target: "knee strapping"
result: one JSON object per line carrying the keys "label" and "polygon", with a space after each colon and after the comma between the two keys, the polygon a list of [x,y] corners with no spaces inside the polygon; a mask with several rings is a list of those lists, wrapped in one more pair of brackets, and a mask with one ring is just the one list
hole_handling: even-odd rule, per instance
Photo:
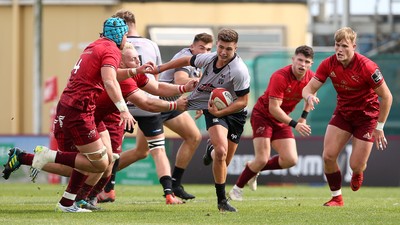
{"label": "knee strapping", "polygon": [[149,149],[150,149],[150,151],[157,148],[166,148],[164,147],[165,145],[165,138],[158,138],[160,139],[147,140]]}
{"label": "knee strapping", "polygon": [[93,162],[94,161],[100,161],[108,158],[107,151],[105,146],[102,147],[102,148],[97,151],[89,153],[81,153],[84,155],[88,158],[88,160]]}

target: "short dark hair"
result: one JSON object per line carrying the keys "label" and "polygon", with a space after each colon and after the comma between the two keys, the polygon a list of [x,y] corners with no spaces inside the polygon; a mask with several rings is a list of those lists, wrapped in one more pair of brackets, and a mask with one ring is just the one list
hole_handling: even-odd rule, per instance
{"label": "short dark hair", "polygon": [[302,45],[302,46],[297,47],[295,51],[295,55],[296,55],[300,53],[304,55],[305,57],[313,59],[314,57],[314,52],[312,48],[306,45]]}
{"label": "short dark hair", "polygon": [[227,28],[222,28],[218,33],[218,41],[230,42],[234,42],[237,43],[239,38],[238,36],[239,36],[237,32],[235,30]]}
{"label": "short dark hair", "polygon": [[194,43],[201,41],[205,43],[211,43],[213,42],[213,38],[212,35],[205,33],[200,33],[196,35],[195,36],[193,42]]}

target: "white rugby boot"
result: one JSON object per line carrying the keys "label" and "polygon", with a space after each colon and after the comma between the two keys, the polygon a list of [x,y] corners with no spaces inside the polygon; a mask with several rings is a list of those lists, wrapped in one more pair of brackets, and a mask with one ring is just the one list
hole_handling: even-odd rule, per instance
{"label": "white rugby boot", "polygon": [[243,192],[242,188],[237,187],[239,186],[234,185],[232,189],[230,190],[229,195],[230,199],[236,201],[242,201],[243,199]]}

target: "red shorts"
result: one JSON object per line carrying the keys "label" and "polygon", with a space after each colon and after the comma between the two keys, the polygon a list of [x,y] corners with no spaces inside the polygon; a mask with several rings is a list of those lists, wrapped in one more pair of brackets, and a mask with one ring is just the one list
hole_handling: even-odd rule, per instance
{"label": "red shorts", "polygon": [[372,117],[366,116],[364,112],[360,112],[360,116],[354,116],[357,112],[353,113],[353,116],[351,119],[345,119],[344,116],[339,113],[337,109],[335,111],[329,123],[329,124],[337,127],[350,133],[355,137],[361,140],[363,140],[369,142],[373,142],[374,140],[372,137],[372,133],[376,126],[377,122],[377,117]]}
{"label": "red shorts", "polygon": [[93,112],[83,112],[79,110],[72,108],[64,106],[59,103],[57,107],[57,111],[54,123],[53,125],[54,135],[57,141],[58,147],[60,151],[70,151],[77,152],[76,145],[79,146],[88,144],[98,140],[100,138],[94,118]]}
{"label": "red shorts", "polygon": [[266,138],[270,138],[271,140],[272,141],[278,139],[294,138],[294,135],[291,127],[285,124],[278,122],[267,117],[262,113],[258,111],[253,109],[252,115],[250,120],[253,132],[253,138],[261,137]]}
{"label": "red shorts", "polygon": [[119,125],[120,120],[120,116],[119,112],[115,113],[109,114],[102,118],[105,125],[105,127],[108,131],[110,135],[112,148],[113,153],[118,153],[118,154],[122,152],[122,145],[124,134],[124,129],[123,124]]}

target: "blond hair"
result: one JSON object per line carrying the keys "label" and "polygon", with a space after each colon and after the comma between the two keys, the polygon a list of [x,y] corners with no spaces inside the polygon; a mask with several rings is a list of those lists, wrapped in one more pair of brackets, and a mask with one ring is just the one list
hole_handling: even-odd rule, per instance
{"label": "blond hair", "polygon": [[335,32],[334,39],[337,42],[339,42],[344,39],[345,40],[351,41],[354,45],[356,43],[357,35],[357,34],[352,28],[348,27],[344,27],[342,28],[341,28]]}
{"label": "blond hair", "polygon": [[127,50],[134,49],[135,49],[133,44],[129,42],[126,42],[121,52],[123,56],[125,54]]}

